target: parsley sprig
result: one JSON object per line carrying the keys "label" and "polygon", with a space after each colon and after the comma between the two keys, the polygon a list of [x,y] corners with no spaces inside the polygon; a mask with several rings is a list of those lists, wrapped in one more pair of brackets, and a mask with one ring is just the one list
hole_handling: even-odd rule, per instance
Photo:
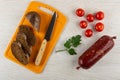
{"label": "parsley sprig", "polygon": [[64,47],[67,49],[55,51],[57,52],[66,51],[71,55],[76,55],[77,54],[75,50],[75,48],[79,46],[81,43],[80,44],[81,39],[81,35],[78,35],[74,36],[67,40],[64,44]]}

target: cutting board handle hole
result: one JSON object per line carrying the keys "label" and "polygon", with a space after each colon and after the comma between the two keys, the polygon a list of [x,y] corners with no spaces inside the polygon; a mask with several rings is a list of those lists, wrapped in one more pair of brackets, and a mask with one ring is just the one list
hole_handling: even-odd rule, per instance
{"label": "cutting board handle hole", "polygon": [[47,13],[52,15],[53,13],[53,11],[49,8],[45,7],[47,8],[39,6],[38,8],[43,11]]}

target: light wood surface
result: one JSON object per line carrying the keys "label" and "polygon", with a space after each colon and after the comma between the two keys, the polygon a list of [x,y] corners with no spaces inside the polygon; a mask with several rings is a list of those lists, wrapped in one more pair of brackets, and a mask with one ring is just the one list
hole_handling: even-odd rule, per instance
{"label": "light wood surface", "polygon": [[[54,49],[52,54],[42,74],[36,74],[12,62],[4,57],[4,52],[20,20],[30,1],[31,0],[0,0],[0,80],[120,80],[120,16],[119,18],[120,12],[120,0],[70,0],[37,0],[47,4],[51,5],[59,10],[63,13],[68,17],[68,23],[67,23],[63,32],[57,44]],[[105,34],[113,36],[117,36],[117,38],[115,41],[115,45],[113,49],[95,65],[90,69],[89,70],[85,70],[81,68],[80,70],[75,70],[78,65],[77,60],[78,62],[78,57],[90,46],[99,38]],[[79,23],[80,21],[85,19],[85,17],[80,18],[75,15],[75,9],[76,9],[80,7],[86,10],[86,14],[90,13],[94,13],[100,10],[104,11],[105,15],[105,19],[101,21],[105,24],[105,28],[103,32],[100,33],[94,32],[94,35],[90,38],[88,38],[84,37],[84,30],[79,28]],[[64,49],[63,45],[66,40],[72,36],[76,35],[78,34],[82,35],[82,43],[76,50],[78,54],[74,56],[70,56],[67,52],[55,53],[56,50],[60,49]],[[88,28],[92,28],[95,23],[99,21],[95,20],[95,22],[89,24]]]}
{"label": "light wood surface", "polygon": [[38,66],[39,66],[43,57],[45,49],[46,49],[47,44],[47,40],[45,39],[44,39],[41,44],[40,48],[35,61],[35,65]]}

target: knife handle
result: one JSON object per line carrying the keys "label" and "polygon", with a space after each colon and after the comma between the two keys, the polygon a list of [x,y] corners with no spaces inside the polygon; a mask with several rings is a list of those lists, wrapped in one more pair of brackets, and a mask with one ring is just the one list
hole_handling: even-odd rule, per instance
{"label": "knife handle", "polygon": [[44,54],[45,48],[46,50],[47,40],[45,38],[42,42],[42,43],[37,56],[35,61],[35,65],[37,65],[37,67],[40,63]]}

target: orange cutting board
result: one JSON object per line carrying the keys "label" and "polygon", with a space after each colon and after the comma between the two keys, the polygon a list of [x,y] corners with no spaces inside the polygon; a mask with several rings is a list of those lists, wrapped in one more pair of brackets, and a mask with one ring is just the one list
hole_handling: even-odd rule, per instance
{"label": "orange cutting board", "polygon": [[[21,20],[9,44],[8,45],[8,46],[5,52],[5,57],[18,64],[36,73],[41,73],[43,70],[52,52],[52,51],[54,48],[58,40],[63,29],[67,19],[66,18],[63,14],[56,9],[46,4],[40,3],[42,2],[33,1],[31,2],[30,3]],[[37,39],[36,42],[35,46],[32,47],[32,54],[31,52],[30,60],[29,64],[25,65],[22,64],[18,61],[17,60],[12,54],[11,49],[11,44],[16,38],[17,33],[20,25],[27,25],[31,27],[32,29],[33,27],[34,33]],[[40,7],[46,8],[49,9],[49,10],[57,13],[57,16],[53,31],[52,34],[50,42],[49,40],[45,51],[41,62],[39,66],[36,66],[34,62],[40,47],[41,43],[41,42],[44,38],[45,34],[51,19],[52,15],[40,9]],[[40,24],[40,29],[38,33],[26,18],[25,14],[26,16],[26,14],[31,11],[35,11],[39,14],[41,19]]]}

